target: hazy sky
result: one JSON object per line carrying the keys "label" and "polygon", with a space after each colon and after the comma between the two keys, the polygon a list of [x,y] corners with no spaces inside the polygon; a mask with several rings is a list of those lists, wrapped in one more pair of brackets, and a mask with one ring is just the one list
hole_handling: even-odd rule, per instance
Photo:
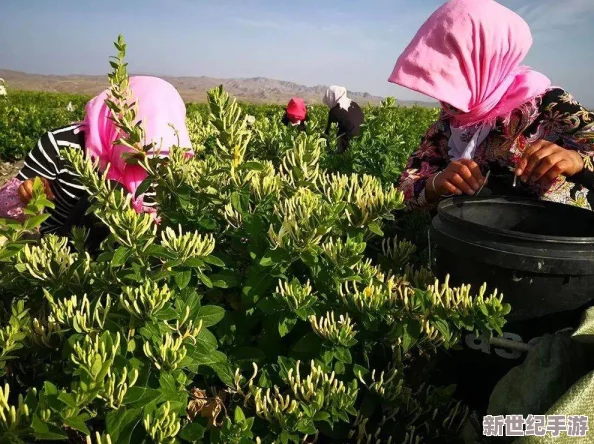
{"label": "hazy sky", "polygon": [[[301,0],[293,2],[273,0],[106,0],[99,1],[64,0],[2,0],[0,11],[0,67],[42,74],[103,74],[109,70],[108,57],[114,53],[111,42],[122,32],[128,44],[130,71],[177,76],[254,77],[259,76],[293,81],[306,84],[343,84],[349,89],[406,99],[417,99],[422,97],[388,83],[387,79],[397,58],[422,23],[444,0]],[[594,65],[591,48],[594,38],[594,0],[501,0],[503,4],[519,12],[532,26],[535,43],[526,63],[548,75],[556,85],[563,86],[587,106],[594,106],[594,89],[591,82]]]}

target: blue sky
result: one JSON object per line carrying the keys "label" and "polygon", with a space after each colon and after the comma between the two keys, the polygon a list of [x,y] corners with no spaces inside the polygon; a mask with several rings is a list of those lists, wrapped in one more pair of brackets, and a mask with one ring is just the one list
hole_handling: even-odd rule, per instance
{"label": "blue sky", "polygon": [[[397,58],[422,23],[444,0],[302,0],[295,2],[264,0],[105,0],[95,2],[76,0],[3,0],[0,15],[0,67],[41,74],[104,74],[109,69],[108,58],[114,52],[111,42],[122,32],[128,44],[130,69],[134,72],[180,76],[253,77],[258,76],[288,80],[306,84],[343,84],[349,89],[406,99],[418,99],[423,97],[388,83],[387,79]],[[591,82],[594,65],[591,48],[594,38],[594,0],[500,0],[503,4],[519,12],[532,26],[535,43],[526,63],[548,75],[554,83],[567,89],[586,105],[594,107],[594,89]]]}

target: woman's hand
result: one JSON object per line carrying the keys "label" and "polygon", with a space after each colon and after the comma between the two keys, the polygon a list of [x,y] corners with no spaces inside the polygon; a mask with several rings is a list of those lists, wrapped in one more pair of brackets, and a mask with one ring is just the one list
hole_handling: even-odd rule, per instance
{"label": "woman's hand", "polygon": [[426,195],[428,201],[433,202],[445,195],[453,194],[458,195],[464,194],[473,195],[478,191],[485,181],[478,165],[475,161],[468,159],[463,159],[451,162],[444,170],[430,177],[427,182]]}
{"label": "woman's hand", "polygon": [[584,167],[583,159],[578,152],[563,148],[553,143],[544,140],[540,140],[527,148],[523,154],[516,169],[515,174],[521,178],[522,182],[537,182],[543,179],[552,182],[561,175],[570,177],[582,171]]}
{"label": "woman's hand", "polygon": [[[26,206],[29,203],[33,196],[33,191],[34,179],[28,179],[19,186],[18,193],[21,200]],[[50,200],[54,200],[54,196],[51,190],[50,182],[46,178],[40,177],[41,180],[44,185],[46,197]]]}

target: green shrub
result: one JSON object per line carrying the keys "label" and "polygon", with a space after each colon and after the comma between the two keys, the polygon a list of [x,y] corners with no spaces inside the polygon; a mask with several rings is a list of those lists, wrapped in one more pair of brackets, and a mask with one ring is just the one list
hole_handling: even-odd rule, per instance
{"label": "green shrub", "polygon": [[[384,240],[381,252],[369,255],[367,241],[382,238],[382,227],[402,206],[402,193],[369,175],[329,173],[319,166],[323,143],[316,135],[299,134],[274,162],[255,157],[252,147],[259,135],[249,128],[240,107],[220,88],[209,92],[209,117],[198,138],[214,142],[189,161],[180,148],[173,151],[170,159],[142,159],[150,180],[157,183],[161,220],[157,226],[149,215],[134,212],[127,197],[96,174],[94,166],[77,151],[64,152],[92,196],[94,212],[111,231],[96,258],[84,250],[84,232],[76,229],[71,240],[48,235],[37,244],[24,240],[24,235],[45,216],[34,216],[46,203],[39,183],[25,224],[0,222],[5,241],[0,248],[0,286],[2,293],[0,352],[4,389],[0,391],[0,441],[25,443],[34,440],[61,440],[124,443],[158,442],[285,443],[317,438],[322,442],[432,442],[457,438],[469,411],[453,400],[451,387],[427,387],[418,369],[437,348],[454,346],[464,331],[500,330],[509,307],[496,297],[435,282],[429,271],[408,266],[415,246],[396,239]],[[133,128],[134,112],[122,99],[128,81],[123,63],[125,44],[119,39],[115,72],[110,76],[113,105],[120,110],[118,122],[141,158],[145,148],[136,144],[138,128]]]}
{"label": "green shrub", "polygon": [[88,98],[84,96],[76,95],[36,92],[27,92],[23,91],[15,92],[9,91],[6,100],[0,100],[0,159],[11,161],[22,159],[35,145],[42,134],[49,130],[81,120],[84,115],[84,106]]}

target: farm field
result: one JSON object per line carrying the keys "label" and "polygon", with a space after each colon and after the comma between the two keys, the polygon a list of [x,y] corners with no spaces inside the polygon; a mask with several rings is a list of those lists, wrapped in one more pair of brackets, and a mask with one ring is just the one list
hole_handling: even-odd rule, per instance
{"label": "farm field", "polygon": [[[382,107],[365,107],[366,121],[362,136],[354,142],[350,151],[335,162],[328,158],[329,165],[333,170],[371,174],[382,179],[385,184],[396,182],[409,154],[416,148],[426,129],[437,116],[438,110],[419,106],[400,106],[392,99],[387,99]],[[4,164],[17,162],[25,156],[45,131],[80,120],[84,115],[84,107],[90,96],[23,91],[10,91],[0,102],[0,161]],[[242,113],[256,117],[252,130],[259,154],[267,158],[278,157],[289,148],[295,133],[280,123],[284,108],[277,105],[242,105]],[[208,146],[210,141],[202,134],[209,115],[208,105],[188,103],[187,121],[195,144]],[[317,105],[310,108],[310,134],[322,134],[326,126],[328,111],[324,106]],[[325,147],[322,154],[331,153],[333,146]],[[6,175],[10,165],[4,165],[5,172],[0,174]]]}
{"label": "farm field", "polygon": [[[39,212],[48,205],[39,182],[27,210],[31,216],[22,224],[4,221],[0,226],[4,239],[0,247],[0,442],[149,443],[298,443],[305,442],[410,443],[459,442],[462,436],[478,437],[479,427],[469,408],[453,398],[453,387],[428,385],[433,355],[456,345],[465,331],[499,331],[510,308],[490,289],[451,288],[447,282],[437,282],[426,265],[426,215],[404,216],[401,193],[393,186],[408,156],[436,115],[435,109],[400,107],[390,98],[380,106],[366,109],[366,128],[345,156],[334,154],[335,138],[321,139],[328,110],[313,107],[308,131],[302,134],[280,124],[280,106],[240,106],[220,87],[210,91],[208,105],[188,105],[188,124],[196,154],[190,161],[179,148],[167,160],[143,158],[140,146],[137,155],[157,188],[160,223],[132,210],[129,199],[97,175],[91,163],[74,150],[63,153],[92,195],[93,210],[110,235],[97,252],[86,252],[83,230],[74,231],[71,240],[51,235],[33,243],[24,239],[46,217]],[[11,165],[23,158],[43,131],[81,119],[86,97],[9,91],[0,103],[0,159]],[[116,98],[126,83],[123,43],[119,41],[111,87]],[[118,114],[131,117],[134,111],[123,101],[116,101]],[[130,135],[134,130],[124,118],[120,128]]]}

